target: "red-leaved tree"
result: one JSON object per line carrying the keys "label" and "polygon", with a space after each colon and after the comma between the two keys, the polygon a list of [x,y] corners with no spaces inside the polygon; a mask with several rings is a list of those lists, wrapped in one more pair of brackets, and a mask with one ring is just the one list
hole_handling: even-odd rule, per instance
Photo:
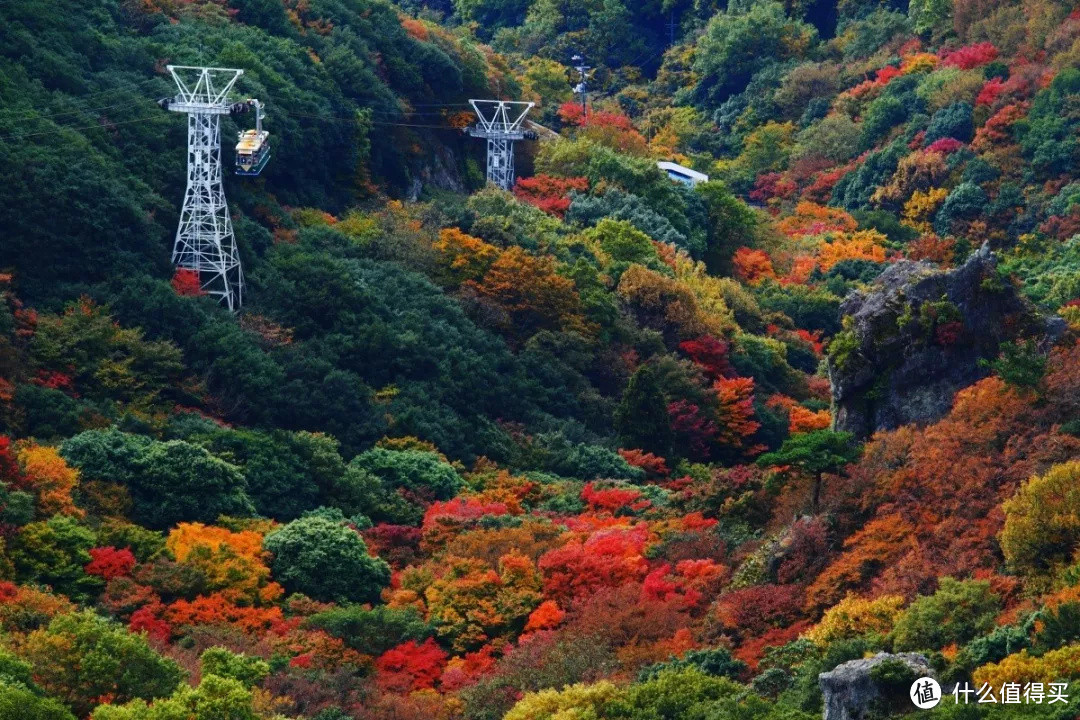
{"label": "red-leaved tree", "polygon": [[420,645],[411,639],[383,653],[376,661],[376,667],[379,671],[378,682],[383,689],[402,693],[432,687],[441,674],[446,663],[447,653],[438,646],[433,639],[429,638]]}
{"label": "red-leaved tree", "polygon": [[128,548],[119,549],[110,546],[89,549],[92,560],[84,567],[87,574],[99,576],[107,580],[126,575],[130,573],[136,562],[135,557]]}
{"label": "red-leaved tree", "polygon": [[183,268],[178,268],[175,273],[171,281],[172,286],[178,295],[192,297],[205,295],[207,293],[202,289],[198,272],[194,270]]}
{"label": "red-leaved tree", "polygon": [[735,372],[728,359],[731,346],[726,341],[720,340],[710,335],[705,335],[694,339],[681,342],[678,347],[699,366],[710,380],[717,380],[723,377],[734,377]]}
{"label": "red-leaved tree", "polygon": [[550,214],[562,218],[571,204],[570,192],[585,192],[588,188],[588,180],[583,177],[564,178],[544,174],[540,174],[530,178],[519,178],[514,186],[513,193],[519,200],[529,203]]}

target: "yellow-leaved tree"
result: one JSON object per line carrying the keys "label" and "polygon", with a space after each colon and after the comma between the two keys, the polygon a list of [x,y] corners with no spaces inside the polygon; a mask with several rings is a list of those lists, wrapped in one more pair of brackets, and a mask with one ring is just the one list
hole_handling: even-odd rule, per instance
{"label": "yellow-leaved tree", "polygon": [[1041,682],[1045,684],[1053,682],[1066,682],[1072,679],[1080,678],[1080,645],[1074,645],[1051,651],[1037,657],[1030,655],[1026,649],[1008,656],[999,662],[986,664],[976,669],[973,674],[973,680],[976,687],[988,682],[993,688],[1000,688],[1004,682],[1020,683]]}
{"label": "yellow-leaved tree", "polygon": [[1026,481],[1003,506],[1006,518],[999,540],[1007,563],[1012,570],[1034,578],[1049,578],[1059,569],[1072,561],[1080,543],[1080,461],[1072,461],[1054,466],[1042,475],[1035,476]]}
{"label": "yellow-leaved tree", "polygon": [[584,720],[597,717],[599,708],[617,696],[619,690],[612,682],[603,681],[591,685],[579,684],[567,686],[561,690],[547,689],[524,695],[505,716],[503,720]]}
{"label": "yellow-leaved tree", "polygon": [[904,597],[897,595],[886,595],[871,600],[850,593],[836,605],[825,612],[820,622],[805,633],[804,637],[821,646],[825,646],[835,641],[851,639],[870,633],[885,635],[889,633],[904,604]]}

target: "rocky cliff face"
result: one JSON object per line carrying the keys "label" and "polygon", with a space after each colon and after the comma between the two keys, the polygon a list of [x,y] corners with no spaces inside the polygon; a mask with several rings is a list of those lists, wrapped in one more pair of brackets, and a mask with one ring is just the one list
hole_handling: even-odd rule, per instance
{"label": "rocky cliff face", "polygon": [[[412,176],[406,196],[411,201],[417,201],[425,188],[463,193],[468,190],[460,168],[464,160],[456,154],[454,148],[435,142],[428,142],[424,153],[418,156],[416,164],[411,167]],[[457,146],[462,153],[465,149],[460,141]]]}
{"label": "rocky cliff face", "polygon": [[900,261],[888,268],[868,291],[854,293],[841,304],[844,328],[830,347],[829,366],[836,428],[865,438],[877,430],[937,420],[949,411],[955,393],[989,373],[982,360],[995,359],[1002,343],[1022,338],[1034,338],[1045,347],[1063,333],[1066,324],[1059,318],[1042,316],[1016,289],[998,277],[994,255],[986,245],[955,270],[944,271],[927,262]]}

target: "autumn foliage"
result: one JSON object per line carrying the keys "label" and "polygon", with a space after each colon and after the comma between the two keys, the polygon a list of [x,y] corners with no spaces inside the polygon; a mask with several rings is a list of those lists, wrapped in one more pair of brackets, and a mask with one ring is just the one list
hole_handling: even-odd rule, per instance
{"label": "autumn foliage", "polygon": [[767,278],[775,278],[775,273],[771,259],[764,251],[744,247],[737,250],[733,259],[736,276],[742,281],[753,284]]}
{"label": "autumn foliage", "polygon": [[[614,0],[580,6],[455,2],[448,12],[349,3],[136,1],[96,14],[73,2],[60,20],[26,0],[0,18],[20,49],[18,73],[4,65],[3,155],[16,170],[0,186],[4,250],[0,311],[0,712],[44,720],[665,720],[677,718],[809,719],[824,708],[820,676],[843,662],[909,650],[927,656],[943,688],[966,682],[1080,682],[1080,279],[1080,10],[1044,0],[913,0],[909,3],[664,3],[664,9]],[[173,223],[158,164],[142,162],[163,138],[83,101],[117,86],[134,58],[183,59],[194,27],[211,26],[215,53],[260,55],[243,91],[265,93],[275,155],[262,177],[225,182],[246,282],[243,307],[232,313],[206,298],[199,272],[167,265]],[[510,191],[487,185],[467,97],[522,97],[533,103]],[[949,293],[917,304],[895,281],[937,283],[936,265],[964,276],[973,253],[993,253],[993,268],[976,279],[985,307]],[[566,51],[586,44],[593,68],[585,107],[567,82]],[[878,402],[902,394],[927,413],[917,424],[895,424]],[[978,314],[994,313],[1015,344],[977,338]],[[666,159],[702,172],[684,183],[657,165]],[[913,342],[887,358],[872,353],[901,333]],[[895,360],[922,358],[926,373],[900,373]],[[30,107],[45,113],[24,133],[17,115]],[[864,396],[849,398],[849,375],[866,380]],[[62,150],[48,128],[65,113]],[[895,662],[875,683],[900,682]],[[895,715],[884,697],[867,714]]]}
{"label": "autumn foliage", "polygon": [[136,564],[136,559],[129,549],[118,549],[114,547],[102,547],[89,550],[92,560],[84,569],[89,575],[96,575],[108,580],[118,577],[128,575]]}
{"label": "autumn foliage", "polygon": [[204,295],[207,293],[203,290],[198,271],[182,268],[178,268],[174,274],[171,283],[173,288],[178,295],[190,297],[195,297]]}
{"label": "autumn foliage", "polygon": [[79,471],[68,466],[55,448],[31,444],[19,449],[16,456],[19,466],[19,472],[16,484],[31,491],[36,499],[37,511],[43,516],[58,514],[81,516],[83,511],[76,507],[71,494],[79,482]]}
{"label": "autumn foliage", "polygon": [[379,683],[386,691],[405,692],[433,687],[440,676],[448,655],[430,638],[420,645],[411,640],[387,651],[376,660],[375,665],[379,672]]}
{"label": "autumn foliage", "polygon": [[562,218],[571,204],[570,192],[585,192],[588,188],[588,181],[585,177],[569,178],[563,178],[540,174],[530,178],[519,178],[514,187],[514,194],[518,199],[531,204],[548,213]]}

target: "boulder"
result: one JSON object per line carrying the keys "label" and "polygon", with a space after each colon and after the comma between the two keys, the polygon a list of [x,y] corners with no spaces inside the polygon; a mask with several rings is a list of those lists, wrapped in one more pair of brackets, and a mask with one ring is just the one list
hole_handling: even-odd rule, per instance
{"label": "boulder", "polygon": [[[892,660],[904,663],[911,670],[911,679],[934,676],[926,656],[915,653],[879,653],[873,657],[849,661],[819,675],[819,684],[824,697],[824,720],[861,720],[872,710],[879,711],[883,703],[890,704],[905,700],[908,687],[882,689],[873,676],[873,669],[884,662]],[[888,693],[898,697],[885,697]]]}
{"label": "boulder", "polygon": [[864,438],[878,430],[891,429],[910,423],[924,424],[938,420],[950,410],[956,392],[990,373],[985,361],[997,358],[1001,343],[1033,337],[1045,350],[1065,331],[1065,322],[1058,317],[1043,315],[1006,280],[1001,279],[996,269],[996,258],[986,244],[957,269],[943,270],[928,261],[899,261],[884,271],[868,289],[850,294],[841,305],[843,328],[830,346],[828,364],[836,429]]}

